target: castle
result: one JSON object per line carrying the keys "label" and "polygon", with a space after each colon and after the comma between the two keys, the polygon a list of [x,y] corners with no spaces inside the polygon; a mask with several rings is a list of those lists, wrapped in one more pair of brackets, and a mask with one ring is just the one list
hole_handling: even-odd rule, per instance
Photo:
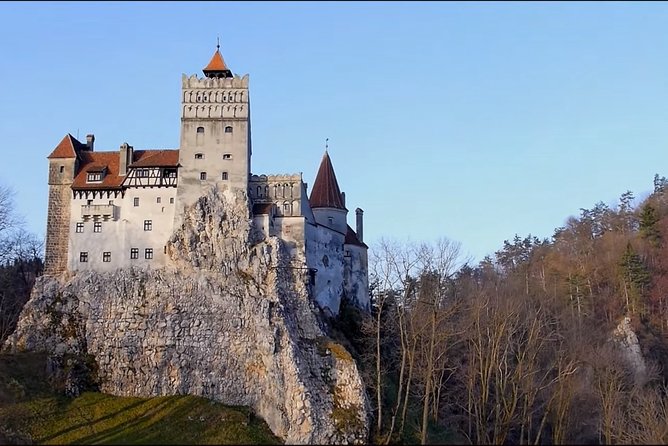
{"label": "castle", "polygon": [[45,261],[45,273],[53,275],[83,270],[106,271],[127,267],[158,268],[168,264],[167,243],[174,229],[181,224],[185,209],[212,188],[244,191],[250,203],[249,216],[255,229],[267,236],[277,236],[286,243],[295,259],[301,259],[308,273],[314,296],[321,309],[337,315],[342,296],[362,308],[369,307],[368,286],[367,246],[363,241],[363,210],[356,208],[356,231],[348,225],[345,195],[340,190],[328,151],[324,153],[310,196],[301,175],[257,175],[251,173],[251,141],[249,77],[233,75],[223,59],[218,46],[202,77],[182,75],[180,147],[173,150],[136,150],[125,142],[118,151],[94,151],[95,136],[89,133],[84,144],[68,133],[48,157],[49,168],[48,181],[49,188]]}

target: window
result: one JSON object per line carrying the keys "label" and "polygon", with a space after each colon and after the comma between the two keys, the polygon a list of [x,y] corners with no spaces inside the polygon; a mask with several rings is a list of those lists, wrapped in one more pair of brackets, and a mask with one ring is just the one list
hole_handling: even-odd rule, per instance
{"label": "window", "polygon": [[111,252],[103,252],[103,262],[110,262],[111,260]]}
{"label": "window", "polygon": [[206,180],[207,175],[206,172],[200,172],[200,180]]}
{"label": "window", "polygon": [[175,178],[177,177],[177,173],[176,169],[164,169],[163,173],[163,177],[170,178]]}
{"label": "window", "polygon": [[222,172],[222,180],[228,180],[228,172]]}
{"label": "window", "polygon": [[149,177],[149,169],[141,169],[137,170],[137,177],[142,178]]}
{"label": "window", "polygon": [[130,253],[130,259],[138,259],[139,249],[137,248],[131,248]]}
{"label": "window", "polygon": [[200,133],[204,133],[204,128],[202,127],[197,127],[196,133],[197,131],[198,135]]}
{"label": "window", "polygon": [[108,204],[111,205],[115,204],[114,203],[114,201],[113,200],[109,200]]}
{"label": "window", "polygon": [[161,203],[161,197],[157,197],[156,201],[157,203]]}
{"label": "window", "polygon": [[196,153],[195,155],[195,159],[203,159],[204,157],[205,156],[201,153]]}
{"label": "window", "polygon": [[134,207],[138,207],[139,205],[139,197],[135,197],[133,201]]}
{"label": "window", "polygon": [[174,204],[174,198],[172,198],[174,197],[170,198],[170,204]]}
{"label": "window", "polygon": [[145,251],[145,259],[152,259],[153,257],[153,249],[151,248],[146,248]]}
{"label": "window", "polygon": [[60,173],[63,173],[64,171],[64,166],[61,165],[59,168]]}
{"label": "window", "polygon": [[333,219],[332,217],[328,217],[328,221],[329,225],[333,225]]}
{"label": "window", "polygon": [[231,160],[231,154],[227,153],[225,154],[223,154],[223,159],[229,160],[230,158]]}
{"label": "window", "polygon": [[100,172],[95,172],[91,173],[88,173],[87,180],[87,182],[98,182],[102,180],[102,173]]}
{"label": "window", "polygon": [[87,262],[88,260],[88,252],[80,252],[80,262]]}
{"label": "window", "polygon": [[152,220],[144,220],[144,231],[151,231],[152,229]]}
{"label": "window", "polygon": [[83,233],[84,231],[84,223],[82,222],[77,222],[76,225],[76,233]]}
{"label": "window", "polygon": [[87,200],[87,205],[93,205],[93,200]]}
{"label": "window", "polygon": [[102,226],[100,221],[96,221],[95,223],[94,221],[94,228],[93,228],[95,233],[100,233],[101,231],[101,226]]}
{"label": "window", "polygon": [[226,126],[224,130],[225,133],[231,133],[233,132],[233,128],[230,126]]}
{"label": "window", "polygon": [[290,211],[290,203],[286,202],[284,204],[284,213],[289,213]]}

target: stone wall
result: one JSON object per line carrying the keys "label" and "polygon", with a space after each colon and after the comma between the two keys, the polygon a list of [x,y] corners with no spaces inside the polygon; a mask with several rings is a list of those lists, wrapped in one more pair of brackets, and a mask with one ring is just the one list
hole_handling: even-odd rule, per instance
{"label": "stone wall", "polygon": [[71,196],[72,192],[69,183],[65,185],[49,185],[49,190],[47,216],[47,223],[45,253],[45,274],[59,274],[67,270],[69,233],[70,209]]}
{"label": "stone wall", "polygon": [[158,269],[123,269],[105,273],[81,271],[66,283],[47,277],[39,279],[22,314],[16,331],[4,345],[7,350],[45,350],[55,355],[69,353],[94,355],[98,365],[101,390],[115,395],[142,396],[181,394],[201,395],[227,404],[250,406],[265,419],[273,432],[292,444],[365,443],[368,438],[368,401],[355,362],[344,348],[328,339],[309,288],[307,272],[289,267],[292,260],[283,242],[275,237],[261,238],[243,212],[248,206],[245,196],[214,188],[185,213],[183,222],[170,239],[168,251],[171,261],[167,267]]}

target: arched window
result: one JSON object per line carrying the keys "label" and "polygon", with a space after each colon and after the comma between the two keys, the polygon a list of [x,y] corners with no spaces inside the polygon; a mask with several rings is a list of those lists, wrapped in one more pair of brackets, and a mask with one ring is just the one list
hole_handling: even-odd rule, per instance
{"label": "arched window", "polygon": [[204,127],[197,127],[196,133],[197,132],[199,135],[200,133],[203,134],[204,132]]}
{"label": "arched window", "polygon": [[200,180],[206,180],[207,176],[207,173],[205,172],[200,172]]}
{"label": "arched window", "polygon": [[257,197],[261,197],[261,190],[262,190],[261,186],[257,186]]}
{"label": "arched window", "polygon": [[290,203],[286,201],[283,205],[283,211],[284,215],[291,215],[291,207]]}
{"label": "arched window", "polygon": [[226,126],[224,130],[225,133],[232,133],[233,131],[233,130],[232,126]]}

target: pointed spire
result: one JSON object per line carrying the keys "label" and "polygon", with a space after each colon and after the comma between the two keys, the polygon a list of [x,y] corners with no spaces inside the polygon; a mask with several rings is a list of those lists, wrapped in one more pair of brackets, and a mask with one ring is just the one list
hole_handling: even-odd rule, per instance
{"label": "pointed spire", "polygon": [[217,41],[217,48],[209,63],[203,70],[204,76],[212,78],[229,77],[233,77],[232,73],[226,65],[222,56],[220,52],[220,48],[219,39]]}
{"label": "pointed spire", "polygon": [[309,201],[312,208],[325,207],[336,208],[346,210],[332,164],[327,149],[323,156],[313,187]]}

